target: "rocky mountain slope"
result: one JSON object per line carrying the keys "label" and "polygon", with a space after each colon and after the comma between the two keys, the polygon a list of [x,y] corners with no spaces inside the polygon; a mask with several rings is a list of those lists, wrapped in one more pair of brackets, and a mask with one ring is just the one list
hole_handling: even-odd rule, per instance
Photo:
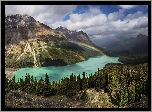
{"label": "rocky mountain slope", "polygon": [[16,14],[18,15],[13,15],[7,16],[6,14],[5,21],[5,45],[10,44],[19,44],[21,40],[22,41],[23,41],[31,39],[31,41],[35,41],[32,39],[39,38],[41,40],[45,41],[52,40],[52,41],[57,40],[67,39],[65,35],[62,33],[52,29],[48,26],[35,20],[34,18],[28,15],[22,15]]}
{"label": "rocky mountain slope", "polygon": [[89,38],[87,34],[82,31],[76,32],[78,31],[71,31],[64,27],[60,26],[61,27],[56,28],[56,30],[61,32],[68,38],[66,39],[77,41],[83,42],[91,45],[95,45]]}
{"label": "rocky mountain slope", "polygon": [[[53,29],[46,25],[37,21],[32,17],[26,14],[24,15],[15,14],[17,15],[5,15],[5,64],[6,68],[13,68],[30,67],[34,67],[49,66],[53,65],[54,66],[61,66],[71,64],[82,61],[87,59],[91,56],[97,55],[97,53],[80,46],[72,43],[68,43],[67,41],[71,39],[66,35],[60,31]],[[80,35],[79,36],[76,32],[75,36],[77,37],[75,39],[79,41],[86,42],[91,42],[87,36],[86,34],[84,35],[88,38],[83,38],[79,39]]]}

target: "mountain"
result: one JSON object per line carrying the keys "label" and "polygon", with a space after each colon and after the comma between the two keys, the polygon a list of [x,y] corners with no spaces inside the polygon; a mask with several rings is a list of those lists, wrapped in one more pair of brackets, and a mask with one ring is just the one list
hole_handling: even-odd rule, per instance
{"label": "mountain", "polygon": [[35,20],[34,18],[26,14],[25,15],[21,15],[17,14],[18,15],[5,15],[5,45],[8,44],[18,44],[21,42],[19,41],[31,39],[32,40],[36,38],[38,38],[44,41],[49,40],[55,41],[56,40],[62,40],[67,39],[65,35],[62,33],[52,29],[48,26]]}
{"label": "mountain", "polygon": [[148,54],[148,36],[140,34],[135,38],[131,38],[124,40],[115,41],[108,44],[104,45],[106,51],[111,52],[111,54],[119,55],[134,54]]}
{"label": "mountain", "polygon": [[82,42],[92,45],[96,46],[95,45],[89,38],[87,34],[82,31],[77,31],[79,32],[75,31],[71,31],[64,27],[60,26],[61,27],[56,28],[56,30],[61,32],[66,36],[68,40],[78,41]]}
{"label": "mountain", "polygon": [[[68,41],[73,39],[60,31],[53,29],[46,25],[37,21],[32,17],[26,14],[22,15],[18,14],[15,15],[5,15],[5,67],[8,68],[14,68],[31,67],[52,66],[61,66],[65,65],[72,64],[88,59],[89,57],[99,55],[99,53],[87,49],[83,47],[73,43],[69,43]],[[75,40],[92,44],[87,35],[82,32],[76,32],[74,33],[75,37]]]}

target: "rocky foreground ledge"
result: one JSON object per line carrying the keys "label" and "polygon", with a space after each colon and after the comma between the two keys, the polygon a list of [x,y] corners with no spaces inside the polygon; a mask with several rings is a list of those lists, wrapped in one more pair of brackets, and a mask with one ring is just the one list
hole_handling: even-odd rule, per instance
{"label": "rocky foreground ledge", "polygon": [[83,102],[77,101],[73,99],[70,99],[65,96],[53,96],[45,98],[40,96],[38,96],[31,94],[27,94],[18,90],[14,91],[6,89],[5,90],[5,108],[80,108],[85,107]]}
{"label": "rocky foreground ledge", "polygon": [[[28,94],[19,90],[10,90],[6,88],[5,89],[5,108],[119,108],[118,106],[111,103],[111,99],[110,99],[109,95],[102,90],[98,92],[93,89],[88,89],[87,92],[89,95],[89,101],[87,102],[86,103],[79,99],[83,92],[83,91],[78,92],[75,96],[71,98],[67,98],[67,97],[63,95],[61,96],[55,96],[45,97],[37,96],[33,94]],[[130,104],[124,107],[125,108],[148,108],[148,98],[149,97],[146,96],[142,97],[141,101],[136,103]]]}

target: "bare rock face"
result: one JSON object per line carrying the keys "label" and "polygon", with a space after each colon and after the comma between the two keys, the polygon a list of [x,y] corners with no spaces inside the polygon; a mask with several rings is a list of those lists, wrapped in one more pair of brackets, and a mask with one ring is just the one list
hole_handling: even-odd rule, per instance
{"label": "bare rock face", "polygon": [[89,38],[87,34],[82,31],[76,32],[78,31],[71,31],[64,27],[61,26],[55,29],[58,31],[62,31],[60,32],[64,33],[65,36],[70,40],[78,41],[82,42],[92,45],[96,46],[95,45]]}
{"label": "bare rock face", "polygon": [[24,15],[17,14],[15,15],[5,15],[5,45],[8,44],[19,44],[20,41],[22,41],[35,38],[39,38],[44,39],[42,38],[49,40],[58,39],[63,38],[61,39],[66,39],[66,37],[63,33],[56,31],[52,29],[48,26],[35,20],[34,18],[26,14]]}
{"label": "bare rock face", "polygon": [[15,28],[19,29],[18,28],[30,27],[33,26],[36,22],[36,20],[32,17],[26,14],[24,15],[17,14],[15,15],[5,15],[5,29]]}

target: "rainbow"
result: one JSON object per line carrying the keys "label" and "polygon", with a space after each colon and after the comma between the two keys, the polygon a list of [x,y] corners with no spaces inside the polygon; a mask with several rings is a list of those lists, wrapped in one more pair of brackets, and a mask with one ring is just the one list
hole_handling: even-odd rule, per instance
{"label": "rainbow", "polygon": [[69,40],[71,41],[65,41],[68,42],[74,43],[80,45],[85,46],[96,51],[105,56],[111,60],[113,63],[113,60],[109,57],[111,56],[109,56],[102,51],[100,49],[90,45],[83,42],[73,41]]}

